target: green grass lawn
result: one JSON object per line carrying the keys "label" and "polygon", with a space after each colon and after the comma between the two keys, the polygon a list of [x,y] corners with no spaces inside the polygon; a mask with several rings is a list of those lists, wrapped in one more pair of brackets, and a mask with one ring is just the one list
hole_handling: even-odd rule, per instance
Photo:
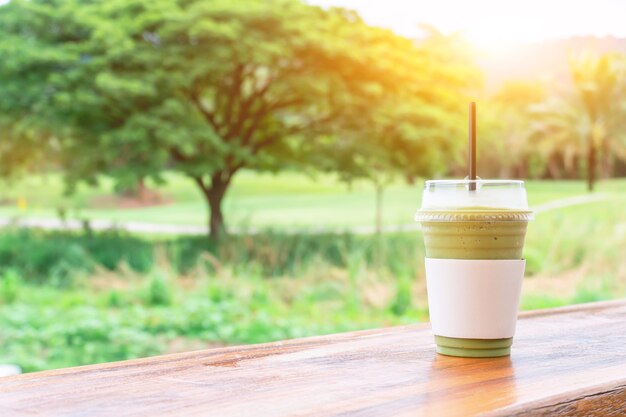
{"label": "green grass lawn", "polygon": [[[312,177],[290,172],[277,175],[245,172],[238,174],[224,204],[224,211],[229,225],[240,228],[253,227],[267,228],[298,227],[302,229],[324,227],[340,228],[354,226],[371,226],[374,222],[375,193],[371,183],[358,182],[349,186],[339,182],[331,175],[320,175]],[[62,180],[59,175],[53,174],[42,177],[32,177],[13,184],[0,183],[0,199],[9,200],[4,206],[0,206],[0,217],[58,217],[57,206],[67,207],[69,217],[182,224],[202,225],[206,223],[206,206],[192,182],[181,176],[170,174],[166,176],[166,183],[157,188],[161,194],[173,202],[167,205],[132,209],[93,209],[92,202],[95,197],[112,194],[112,181],[103,180],[98,188],[81,186],[75,195],[64,198]],[[419,206],[422,182],[412,185],[396,183],[386,188],[384,200],[384,224],[389,225],[411,224],[414,211]],[[583,181],[528,181],[527,186],[530,206],[558,199],[587,194]],[[616,195],[626,192],[626,179],[600,181],[597,188],[598,192]],[[18,210],[16,202],[20,198],[26,199],[27,209]]]}

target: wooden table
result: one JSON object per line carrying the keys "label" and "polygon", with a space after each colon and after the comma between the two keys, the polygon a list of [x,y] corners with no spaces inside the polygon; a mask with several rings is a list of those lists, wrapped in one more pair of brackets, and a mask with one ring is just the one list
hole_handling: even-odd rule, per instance
{"label": "wooden table", "polygon": [[121,362],[19,375],[0,379],[0,416],[213,416],[394,416],[545,415],[626,416],[626,301],[584,305],[522,314],[511,357],[488,359],[464,359],[436,355],[430,329],[425,325],[387,328],[258,345],[223,348]]}

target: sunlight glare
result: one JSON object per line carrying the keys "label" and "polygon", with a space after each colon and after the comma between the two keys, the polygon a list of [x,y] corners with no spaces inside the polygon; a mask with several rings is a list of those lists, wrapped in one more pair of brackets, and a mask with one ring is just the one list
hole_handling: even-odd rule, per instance
{"label": "sunlight glare", "polygon": [[431,25],[445,33],[461,32],[480,49],[493,51],[518,43],[529,43],[575,36],[609,36],[626,37],[626,27],[623,23],[623,16],[626,16],[626,1],[610,0],[579,1],[551,0],[502,1],[494,0],[475,0],[467,2],[449,0],[425,1],[391,0],[308,0],[308,2],[326,7],[335,6],[357,10],[368,23],[389,28],[400,34],[411,37],[419,37],[421,33],[419,27],[420,22]]}

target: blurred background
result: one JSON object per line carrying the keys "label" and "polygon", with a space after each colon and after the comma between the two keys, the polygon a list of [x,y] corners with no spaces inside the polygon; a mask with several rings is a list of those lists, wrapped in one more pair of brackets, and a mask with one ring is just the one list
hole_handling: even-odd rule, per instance
{"label": "blurred background", "polygon": [[626,49],[625,4],[617,1],[436,2],[321,0],[304,2],[297,0],[0,0],[0,363],[17,365],[25,372],[233,344],[254,343],[428,320],[421,233],[412,220],[425,178],[465,177],[468,101],[478,102],[478,174],[484,178],[525,178],[530,202],[537,214],[529,229],[525,251],[528,267],[521,306],[523,310],[626,297]]}

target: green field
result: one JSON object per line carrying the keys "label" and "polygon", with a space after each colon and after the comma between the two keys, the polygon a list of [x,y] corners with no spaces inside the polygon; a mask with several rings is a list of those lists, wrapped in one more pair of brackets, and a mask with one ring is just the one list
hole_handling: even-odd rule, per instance
{"label": "green field", "polygon": [[[366,182],[357,182],[349,186],[339,182],[330,175],[307,176],[295,173],[285,173],[277,175],[242,172],[237,176],[224,204],[224,210],[229,226],[243,229],[247,227],[266,228],[297,227],[303,229],[325,227],[342,229],[347,227],[373,225],[375,216],[375,195],[373,186]],[[0,200],[5,200],[4,206],[0,206],[0,217],[31,217],[58,218],[58,207],[65,207],[69,217],[162,223],[206,225],[206,204],[190,180],[176,175],[165,176],[166,183],[158,187],[159,194],[172,202],[167,205],[143,208],[125,209],[100,209],[92,207],[97,197],[111,195],[112,185],[110,181],[103,180],[98,188],[81,186],[76,194],[70,197],[64,197],[62,180],[57,174],[43,177],[33,177],[14,183],[0,183]],[[413,213],[419,205],[422,184],[407,185],[402,183],[396,183],[386,187],[384,199],[383,221],[387,225],[400,225],[412,223]],[[585,184],[580,181],[527,181],[529,203],[533,206],[553,200],[586,194]],[[599,182],[597,192],[615,195],[626,192],[626,179]],[[16,206],[19,198],[26,200],[26,208],[21,210]]]}
{"label": "green field", "polygon": [[[328,177],[313,179],[293,174],[262,176],[245,173],[238,180],[226,205],[229,219],[240,217],[240,226],[273,226],[274,232],[232,236],[216,248],[203,237],[132,236],[124,233],[49,232],[3,229],[0,235],[0,363],[15,363],[30,371],[101,362],[234,343],[251,343],[366,328],[418,322],[428,319],[420,232],[389,233],[382,236],[341,233],[310,234],[305,229],[328,224],[339,228],[372,224],[374,194],[368,184],[358,184],[348,191]],[[523,286],[522,309],[532,309],[626,297],[626,180],[601,181],[593,199],[570,205],[571,197],[587,196],[582,181],[527,183],[532,206],[553,202],[552,208],[541,210],[530,225],[524,255],[527,261],[527,277]],[[127,210],[79,210],[78,215],[160,222],[203,223],[204,205],[188,182],[175,177],[159,191],[175,200],[170,206]],[[0,216],[54,216],[62,188],[57,176],[45,180],[36,178],[4,188],[3,199],[27,198],[28,208],[22,212],[11,203],[1,209]],[[419,199],[419,186],[394,185],[387,190],[385,223],[409,224]],[[99,189],[84,190],[64,203],[87,206],[88,200],[111,190],[105,186]],[[280,229],[299,225],[305,231],[281,235]]]}

